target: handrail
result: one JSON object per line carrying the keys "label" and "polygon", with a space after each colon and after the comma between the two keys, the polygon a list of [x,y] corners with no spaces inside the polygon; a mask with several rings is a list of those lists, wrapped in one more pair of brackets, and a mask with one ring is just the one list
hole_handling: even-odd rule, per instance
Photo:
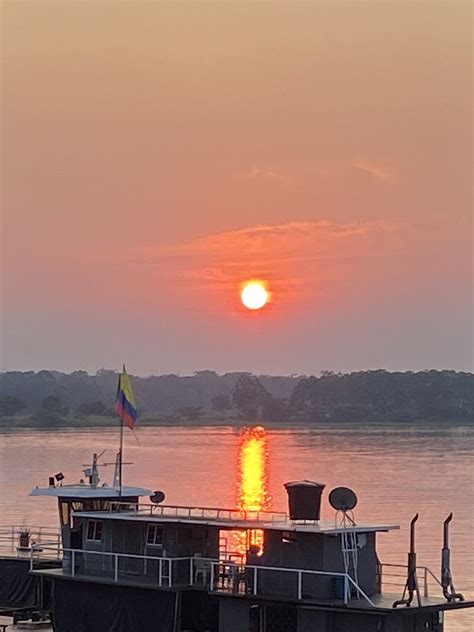
{"label": "handrail", "polygon": [[33,545],[54,545],[57,558],[59,556],[61,545],[61,531],[52,527],[35,526],[22,524],[18,525],[4,525],[0,526],[0,550],[6,551],[20,555],[30,550]]}
{"label": "handrail", "polygon": [[259,595],[258,584],[259,573],[270,571],[271,572],[287,573],[296,574],[297,582],[297,600],[303,599],[302,590],[304,575],[330,577],[339,578],[344,580],[344,604],[347,604],[351,598],[351,592],[348,585],[352,585],[355,589],[371,607],[376,607],[374,603],[370,598],[353,579],[349,574],[343,572],[339,572],[292,568],[278,567],[259,565],[243,565],[241,566],[227,562],[218,561],[213,563],[211,569],[211,591],[219,592],[219,587],[215,587],[213,582],[216,575],[215,565],[219,574],[219,566],[224,566],[224,572],[226,566],[232,569],[236,567],[245,573],[251,572],[251,589],[253,595]]}
{"label": "handrail", "polygon": [[[304,577],[329,577],[341,579],[343,583],[343,601],[346,605],[352,598],[352,592],[372,607],[376,607],[373,601],[353,578],[348,573],[342,572],[260,565],[247,565],[232,561],[206,557],[186,556],[175,557],[144,555],[92,550],[57,547],[55,542],[44,541],[32,544],[30,551],[30,569],[34,571],[34,564],[37,558],[37,552],[44,552],[51,550],[64,555],[63,571],[68,567],[73,577],[76,572],[75,562],[78,555],[107,558],[114,560],[113,565],[107,567],[107,572],[113,573],[114,581],[119,581],[121,559],[140,560],[144,562],[144,573],[143,577],[147,578],[147,563],[151,561],[158,566],[158,578],[152,578],[159,587],[177,585],[192,586],[196,584],[196,573],[206,574],[208,568],[210,576],[210,583],[204,582],[201,588],[215,592],[225,591],[226,587],[217,585],[219,578],[230,577],[250,578],[251,590],[254,595],[266,593],[258,589],[263,573],[281,573],[293,575],[296,580],[296,591],[292,591],[298,600],[303,599]],[[400,579],[397,585],[403,584],[406,574],[392,574],[382,571],[386,569],[402,569],[406,571],[406,566],[401,564],[379,563],[380,583],[391,583],[382,581],[384,577]],[[434,573],[426,566],[418,566],[417,570],[423,573],[424,585],[424,596],[428,598],[428,577],[434,579],[437,584],[442,585]],[[173,572],[181,562],[181,571],[178,568],[179,582],[175,582]],[[129,582],[137,581],[137,577],[132,580],[125,570]],[[317,594],[309,599],[317,600]]]}
{"label": "handrail", "polygon": [[[407,576],[407,566],[403,564],[385,563],[379,563],[380,584],[390,585],[400,587],[405,583]],[[428,566],[417,566],[416,570],[421,572],[423,576],[423,594],[425,598],[429,598],[429,576],[442,588],[442,584],[438,578]],[[403,569],[404,572],[401,574],[387,573],[383,571],[386,568]],[[401,580],[390,582],[384,581],[384,577],[394,578],[398,578]]]}
{"label": "handrail", "polygon": [[195,518],[201,517],[202,518],[225,520],[233,520],[237,519],[246,521],[259,522],[267,520],[276,521],[284,521],[288,519],[288,515],[284,512],[278,512],[261,510],[256,511],[233,508],[188,506],[176,505],[160,505],[148,503],[134,503],[115,501],[109,504],[107,511],[111,513],[127,511],[134,514],[146,513],[152,516],[156,515],[164,517],[169,516]]}
{"label": "handrail", "polygon": [[[351,599],[350,585],[370,606],[375,607],[374,603],[355,581],[347,573],[339,572],[258,565],[244,565],[214,558],[181,556],[177,557],[142,555],[83,549],[63,548],[63,571],[68,570],[73,578],[76,574],[77,555],[83,555],[82,562],[88,555],[110,559],[114,562],[105,569],[115,581],[119,582],[120,572],[119,559],[129,559],[140,560],[144,562],[143,573],[138,579],[146,580],[149,576],[147,562],[153,562],[156,566],[157,575],[150,577],[158,587],[170,587],[176,585],[192,586],[196,584],[204,590],[215,592],[223,590],[216,583],[216,579],[223,578],[228,570],[236,571],[241,574],[251,575],[253,585],[252,590],[255,595],[266,593],[258,590],[259,580],[264,572],[290,574],[296,578],[297,582],[296,598],[302,601],[304,578],[309,576],[316,577],[338,578],[343,580],[344,594],[343,600],[346,605]],[[30,561],[30,570],[34,570],[36,548],[45,550],[48,546],[34,545],[31,550]],[[210,575],[210,583],[205,580],[201,585],[197,584],[196,579],[197,574],[207,573],[208,568]],[[179,563],[184,563],[178,571],[181,576],[175,581],[173,572]],[[137,575],[130,577],[125,570],[126,580],[132,583],[137,580]],[[94,576],[94,572],[88,572],[86,567],[84,575]],[[317,596],[310,598],[317,601]]]}

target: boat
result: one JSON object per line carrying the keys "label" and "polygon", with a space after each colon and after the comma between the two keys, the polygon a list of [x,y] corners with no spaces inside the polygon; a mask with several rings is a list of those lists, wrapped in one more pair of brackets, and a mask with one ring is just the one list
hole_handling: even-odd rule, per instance
{"label": "boat", "polygon": [[[3,528],[1,533],[10,533],[10,555],[0,559],[0,578],[4,560],[22,565],[22,574],[17,576],[17,593],[25,595],[26,605],[17,605],[17,617],[52,618],[55,632],[282,632],[382,632],[443,632],[445,613],[474,606],[474,602],[455,591],[450,562],[449,529],[452,515],[447,517],[442,527],[441,576],[418,564],[415,543],[417,515],[411,520],[409,548],[406,563],[386,564],[379,559],[377,544],[379,535],[397,530],[399,525],[359,523],[356,518],[357,496],[346,487],[333,488],[326,498],[324,484],[306,480],[287,482],[288,506],[284,511],[256,511],[234,508],[188,506],[167,504],[163,492],[121,484],[121,451],[116,455],[114,480],[110,486],[101,482],[99,471],[101,454],[95,454],[79,483],[67,484],[62,472],[48,478],[48,486],[32,489],[31,496],[55,497],[58,501],[59,529],[56,533],[38,528],[14,527]],[[321,503],[328,502],[334,515],[330,522],[321,521]],[[245,550],[235,551],[235,533],[240,534]]]}

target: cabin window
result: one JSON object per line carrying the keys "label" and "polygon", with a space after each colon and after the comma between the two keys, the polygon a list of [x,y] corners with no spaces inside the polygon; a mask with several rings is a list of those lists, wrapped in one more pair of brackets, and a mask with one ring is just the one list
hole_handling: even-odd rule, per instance
{"label": "cabin window", "polygon": [[87,528],[87,535],[86,539],[89,541],[95,541],[99,542],[102,541],[103,522],[99,520],[89,520]]}
{"label": "cabin window", "polygon": [[154,546],[163,546],[163,528],[157,525],[153,525],[149,524],[147,530],[147,545]]}
{"label": "cabin window", "polygon": [[64,526],[70,526],[70,507],[68,502],[61,502],[59,503],[60,509],[60,515],[61,525]]}

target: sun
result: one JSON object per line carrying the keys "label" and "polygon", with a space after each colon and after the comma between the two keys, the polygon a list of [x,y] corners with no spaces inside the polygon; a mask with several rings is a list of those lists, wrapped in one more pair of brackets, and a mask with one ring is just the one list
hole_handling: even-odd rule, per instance
{"label": "sun", "polygon": [[251,310],[258,310],[265,306],[269,299],[269,295],[263,283],[258,281],[250,281],[245,284],[241,292],[241,301],[245,307]]}

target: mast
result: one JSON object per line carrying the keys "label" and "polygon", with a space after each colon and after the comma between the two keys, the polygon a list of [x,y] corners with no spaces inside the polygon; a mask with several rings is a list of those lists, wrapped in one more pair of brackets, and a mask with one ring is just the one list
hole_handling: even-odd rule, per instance
{"label": "mast", "polygon": [[120,417],[120,437],[119,450],[116,462],[116,470],[114,478],[114,485],[118,484],[120,496],[122,494],[123,476],[123,452],[124,426],[125,422],[129,428],[133,430],[137,417],[137,411],[135,399],[132,387],[124,365],[119,378],[115,409]]}
{"label": "mast", "polygon": [[119,491],[120,497],[122,494],[122,480],[123,458],[123,446],[124,424],[123,415],[121,415],[120,422],[120,444],[118,456],[118,477]]}

